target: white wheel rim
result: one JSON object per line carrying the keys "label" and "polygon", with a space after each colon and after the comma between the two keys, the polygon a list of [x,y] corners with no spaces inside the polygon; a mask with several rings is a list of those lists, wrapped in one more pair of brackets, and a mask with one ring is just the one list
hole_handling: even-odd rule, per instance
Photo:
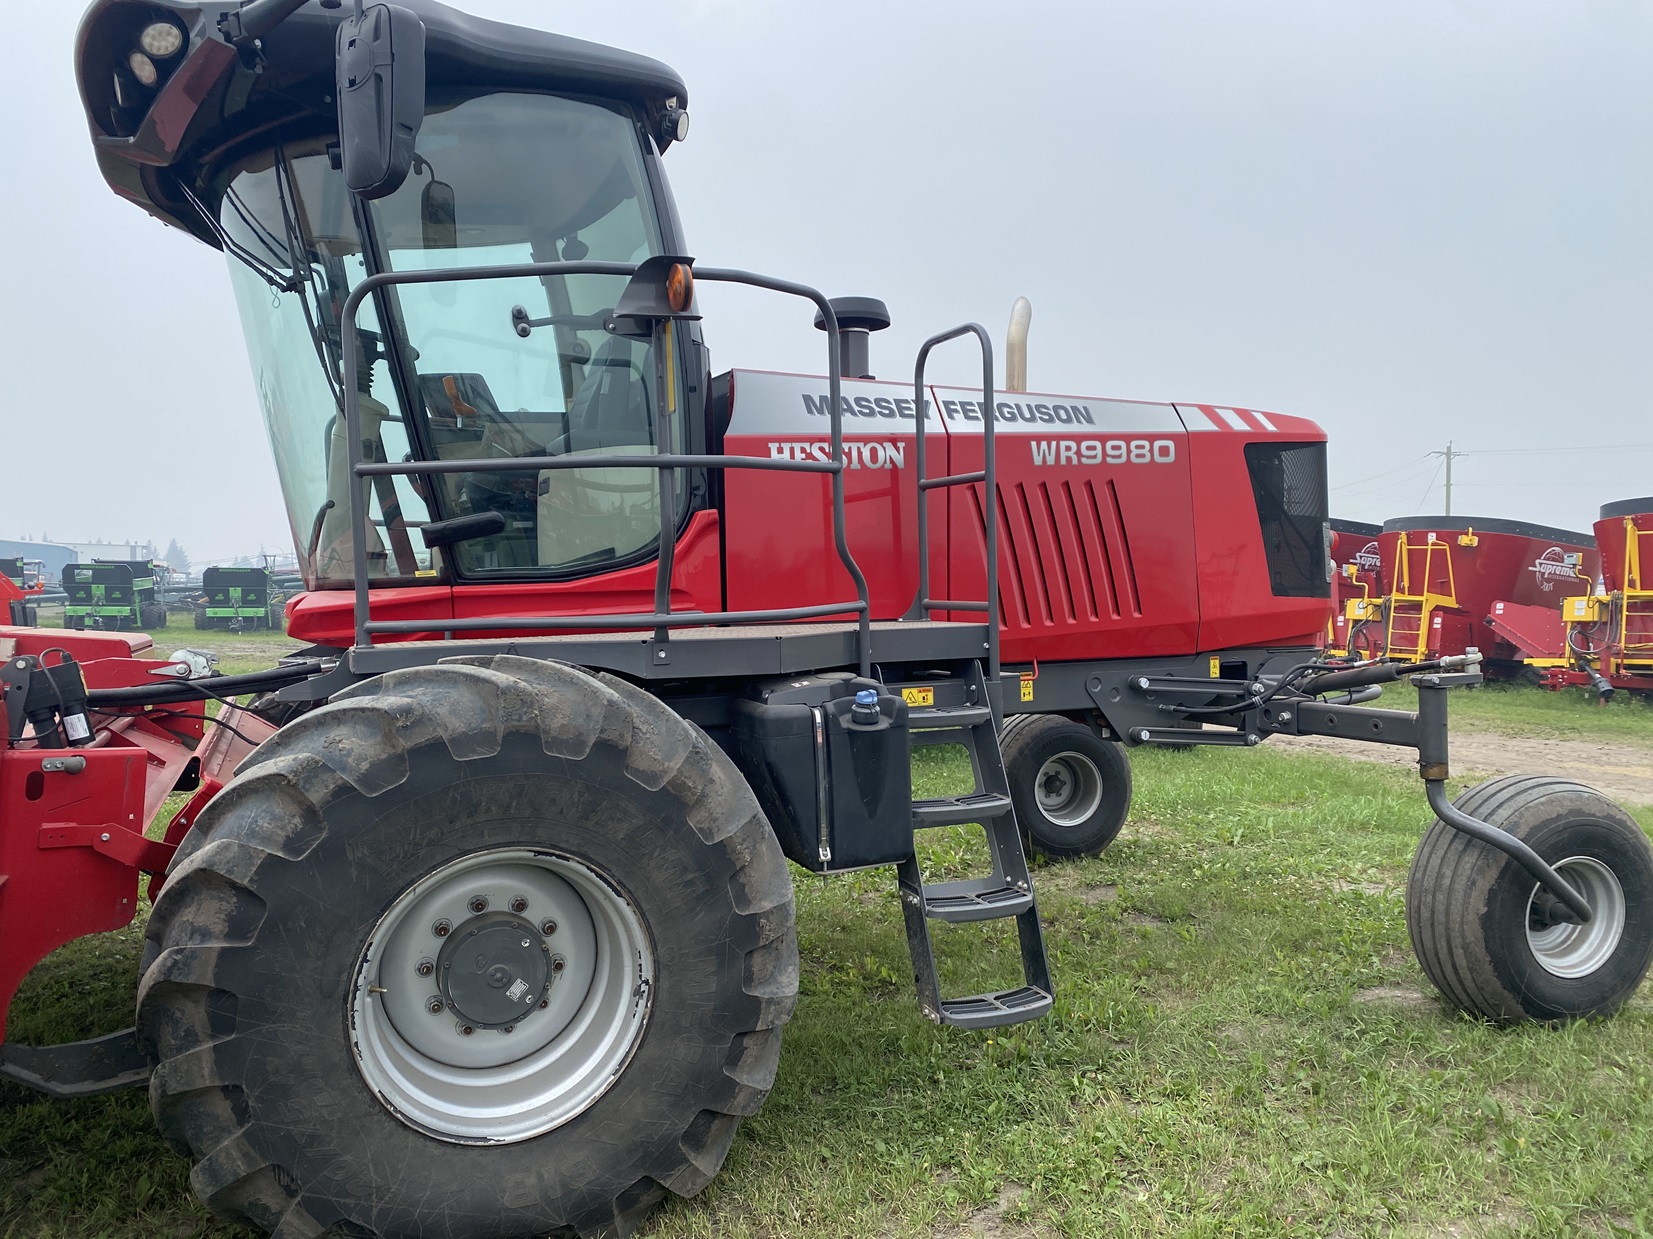
{"label": "white wheel rim", "polygon": [[1527,903],[1526,929],[1528,945],[1536,961],[1548,972],[1563,979],[1575,979],[1590,975],[1610,960],[1623,935],[1626,921],[1626,902],[1622,887],[1612,870],[1596,858],[1580,856],[1563,860],[1552,867],[1585,898],[1593,914],[1589,924],[1558,923],[1535,929],[1534,914],[1540,887],[1535,885]]}
{"label": "white wheel rim", "polygon": [[1084,754],[1069,751],[1053,755],[1042,764],[1035,778],[1035,793],[1038,806],[1044,817],[1056,826],[1069,828],[1082,825],[1093,816],[1100,804],[1103,792],[1101,774],[1095,763]]}
{"label": "white wheel rim", "polygon": [[[507,1143],[526,1140],[562,1125],[590,1107],[619,1076],[643,1035],[653,990],[654,956],[644,925],[626,895],[601,875],[575,859],[542,850],[511,848],[469,854],[420,879],[395,899],[373,927],[357,964],[349,997],[352,1052],[369,1089],[402,1121],[435,1137],[459,1143]],[[507,1000],[524,1009],[521,1015],[500,1014]],[[508,939],[506,953],[485,945]]]}

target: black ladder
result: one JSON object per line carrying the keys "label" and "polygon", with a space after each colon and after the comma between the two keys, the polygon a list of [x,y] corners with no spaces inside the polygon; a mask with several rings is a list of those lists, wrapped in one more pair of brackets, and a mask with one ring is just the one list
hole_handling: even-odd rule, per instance
{"label": "black ladder", "polygon": [[[939,690],[943,700],[930,705],[909,707],[908,722],[912,745],[961,743],[969,753],[976,783],[975,791],[961,796],[913,800],[912,819],[915,830],[967,823],[980,823],[986,834],[993,870],[988,876],[926,885],[916,855],[897,864],[899,892],[921,1010],[938,1023],[971,1028],[987,1028],[1035,1019],[1052,1009],[1052,988],[1036,903],[998,741],[998,730],[981,663],[971,661],[960,675],[927,682],[932,699]],[[949,999],[941,997],[928,921],[973,922],[1008,918],[1016,920],[1025,984],[1012,989]]]}

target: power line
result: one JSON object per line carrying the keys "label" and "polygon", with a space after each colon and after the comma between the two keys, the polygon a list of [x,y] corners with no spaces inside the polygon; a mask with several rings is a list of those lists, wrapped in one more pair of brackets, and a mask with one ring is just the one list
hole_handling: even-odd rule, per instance
{"label": "power line", "polygon": [[1588,479],[1589,480],[1567,481],[1503,482],[1495,483],[1457,483],[1458,489],[1472,488],[1506,488],[1530,490],[1563,488],[1564,489],[1590,489],[1600,491],[1601,485],[1600,480]]}
{"label": "power line", "polygon": [[1331,487],[1332,490],[1343,490],[1414,468],[1427,464],[1430,455],[1425,455],[1407,463],[1365,478]]}
{"label": "power line", "polygon": [[1525,454],[1585,453],[1631,451],[1653,451],[1653,443],[1588,446],[1562,446],[1507,449],[1483,449],[1457,453],[1461,455]]}
{"label": "power line", "polygon": [[[1433,488],[1436,476],[1438,477],[1446,461],[1443,461],[1443,465],[1438,465],[1435,472],[1431,477],[1430,481],[1414,510],[1414,515],[1420,513],[1422,508]],[[1446,459],[1449,461],[1450,457]]]}

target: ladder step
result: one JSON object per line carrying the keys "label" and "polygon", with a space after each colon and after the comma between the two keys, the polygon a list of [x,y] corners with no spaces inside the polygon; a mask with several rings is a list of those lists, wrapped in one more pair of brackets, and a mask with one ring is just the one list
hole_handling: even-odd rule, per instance
{"label": "ladder step", "polygon": [[960,705],[908,709],[908,724],[910,730],[969,727],[987,722],[991,717],[991,709],[985,705]]}
{"label": "ladder step", "polygon": [[1012,804],[1008,796],[986,791],[964,796],[918,800],[912,802],[913,822],[916,829],[991,820],[1009,811]]}
{"label": "ladder step", "polygon": [[973,922],[1015,916],[1031,908],[1035,902],[1031,891],[997,883],[992,880],[974,880],[925,884],[923,904],[926,916],[948,922]]}
{"label": "ladder step", "polygon": [[[970,793],[912,801],[913,828],[980,823],[985,833],[991,871],[978,877],[926,884],[917,851],[896,864],[901,909],[921,1010],[939,1023],[966,1028],[990,1028],[1037,1018],[1051,1010],[1053,990],[1032,883],[1010,797],[999,735],[988,703],[991,699],[981,662],[970,662],[965,674],[910,686],[916,689],[932,688],[932,695],[913,692],[927,704],[908,710],[913,745],[959,743],[968,750],[974,777]],[[1010,920],[1015,924],[1021,964],[1019,987],[951,999],[942,996],[931,935],[932,922],[984,922]]]}
{"label": "ladder step", "polygon": [[1036,987],[1025,986],[1014,989],[941,1001],[938,1016],[940,1022],[947,1025],[970,1028],[990,1028],[1035,1019],[1047,1013],[1053,1005],[1052,994]]}

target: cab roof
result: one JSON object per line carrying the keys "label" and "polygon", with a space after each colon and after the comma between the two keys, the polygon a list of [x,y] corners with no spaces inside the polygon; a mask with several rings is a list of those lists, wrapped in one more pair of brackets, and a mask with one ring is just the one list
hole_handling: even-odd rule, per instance
{"label": "cab roof", "polygon": [[[215,209],[214,171],[242,153],[299,131],[317,132],[333,126],[335,28],[351,10],[350,0],[330,10],[311,0],[266,37],[257,55],[237,53],[217,27],[225,4],[174,0],[93,0],[76,35],[77,80],[100,169],[112,189],[164,221],[216,246],[218,239],[190,200],[191,195]],[[433,102],[508,89],[592,96],[627,103],[637,110],[661,150],[668,144],[658,123],[670,98],[687,107],[687,86],[674,70],[651,58],[570,37],[476,17],[434,0],[396,0],[419,16],[425,25],[427,97]],[[164,67],[164,78],[148,91],[132,78],[125,65],[144,26],[164,18],[175,19],[188,34],[185,52]]]}

